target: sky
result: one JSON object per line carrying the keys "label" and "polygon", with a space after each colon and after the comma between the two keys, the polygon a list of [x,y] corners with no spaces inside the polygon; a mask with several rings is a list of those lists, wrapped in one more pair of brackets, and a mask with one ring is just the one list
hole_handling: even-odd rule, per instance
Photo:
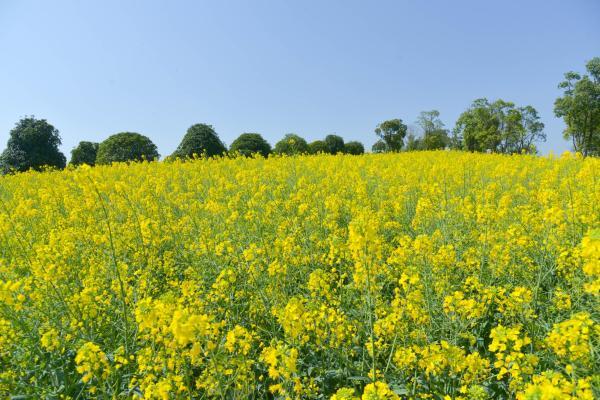
{"label": "sky", "polygon": [[587,60],[600,55],[600,0],[479,1],[351,1],[274,1],[155,1],[111,0],[93,1],[0,0],[0,149],[4,147],[11,129],[20,118],[30,115],[49,120],[61,133],[65,155],[81,140],[101,141],[112,134],[128,130],[150,136],[163,156],[172,153],[191,124],[210,123],[227,145],[243,132],[260,132],[272,145],[290,131],[313,141],[334,132],[348,140],[359,140],[369,147],[377,140],[373,129],[385,119],[400,118],[409,125],[414,124],[420,111],[438,109],[447,128],[453,128],[457,118],[476,98],[501,99],[535,107],[546,126],[547,142],[539,146],[542,153],[567,151],[571,145],[561,137],[565,124],[553,114],[553,102],[561,93],[557,86],[566,71],[584,71]]}

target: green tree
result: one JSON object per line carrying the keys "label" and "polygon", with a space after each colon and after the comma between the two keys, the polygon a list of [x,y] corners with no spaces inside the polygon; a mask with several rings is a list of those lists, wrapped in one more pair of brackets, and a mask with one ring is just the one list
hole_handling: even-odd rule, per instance
{"label": "green tree", "polygon": [[364,146],[361,142],[355,141],[351,141],[346,143],[345,144],[344,149],[344,153],[354,155],[359,155],[364,154],[365,151]]}
{"label": "green tree", "polygon": [[423,150],[423,140],[415,135],[415,133],[410,132],[407,136],[407,142],[405,147],[406,151],[414,151]]}
{"label": "green tree", "polygon": [[448,131],[445,129],[439,129],[428,133],[423,137],[422,141],[422,145],[423,149],[428,150],[432,150],[445,149],[450,143],[450,139],[448,135]]}
{"label": "green tree", "polygon": [[460,137],[465,150],[482,152],[488,150],[496,150],[500,141],[497,116],[494,112],[491,105],[487,99],[481,98],[474,101],[469,109],[462,113],[457,120],[455,128],[455,134]]}
{"label": "green tree", "polygon": [[511,153],[520,153],[522,152],[533,153],[537,152],[536,142],[544,142],[546,139],[546,135],[544,132],[544,125],[541,121],[538,113],[536,109],[529,105],[524,107],[520,107],[509,113],[508,123],[513,125],[507,131],[501,145],[504,152]]}
{"label": "green tree", "polygon": [[203,124],[195,124],[189,128],[178,147],[172,155],[172,157],[179,158],[190,158],[196,156],[202,156],[204,155],[210,157],[224,154],[227,151],[225,146],[211,125]]}
{"label": "green tree", "polygon": [[456,130],[453,130],[449,140],[449,145],[450,149],[456,150],[460,150],[465,148],[462,137]]}
{"label": "green tree", "polygon": [[326,136],[324,142],[325,140],[326,146],[327,144],[328,153],[333,154],[335,154],[340,153],[344,151],[344,140],[343,138],[339,136],[334,134],[331,134]]}
{"label": "green tree", "polygon": [[138,133],[130,132],[122,132],[111,136],[99,144],[97,153],[96,164],[110,164],[114,162],[125,162],[149,160],[147,161],[157,160],[159,157],[155,144],[147,137]]}
{"label": "green tree", "polygon": [[249,156],[253,154],[258,153],[262,155],[263,157],[267,157],[271,152],[271,146],[260,134],[256,133],[243,133],[236,139],[232,143],[230,147],[230,152],[238,152],[245,156]]}
{"label": "green tree", "polygon": [[76,147],[71,150],[71,155],[70,164],[75,165],[75,166],[85,164],[93,166],[95,165],[99,144],[97,143],[86,141],[81,141]]}
{"label": "green tree", "polygon": [[274,148],[274,152],[278,154],[284,154],[291,155],[300,154],[304,154],[309,152],[309,148],[306,140],[295,134],[291,133],[285,135],[284,138],[277,142]]}
{"label": "green tree", "polygon": [[574,72],[565,73],[565,80],[559,84],[559,88],[564,89],[564,96],[555,100],[554,111],[556,116],[563,118],[566,125],[564,132],[565,139],[571,139],[574,150],[580,152],[585,156],[590,155],[600,155],[600,57],[595,57],[585,65],[589,75],[581,75]]}
{"label": "green tree", "polygon": [[390,151],[387,145],[384,141],[380,139],[372,145],[372,152],[375,153],[382,153]]}
{"label": "green tree", "polygon": [[450,141],[447,130],[445,129],[443,123],[439,117],[440,113],[436,110],[429,111],[422,111],[417,119],[417,123],[423,133],[422,139],[420,141],[420,147],[425,150],[430,150],[443,149],[449,145]]}
{"label": "green tree", "polygon": [[329,150],[327,145],[325,141],[321,140],[317,140],[312,142],[308,145],[309,147],[309,153],[312,154],[325,153],[329,153]]}
{"label": "green tree", "polygon": [[6,148],[0,156],[0,168],[3,173],[7,173],[13,171],[21,172],[31,169],[40,170],[44,167],[64,168],[66,165],[66,159],[64,155],[58,147],[61,143],[60,132],[44,119],[37,119],[32,116],[21,119],[10,132]]}
{"label": "green tree", "polygon": [[535,142],[544,141],[546,137],[543,131],[544,126],[539,119],[537,112],[532,106],[516,107],[514,103],[501,100],[490,103],[487,99],[483,98],[474,101],[470,108],[461,114],[458,119],[454,131],[455,136],[453,142],[461,142],[464,149],[471,151],[485,151],[489,150],[504,153],[510,153],[531,152],[535,151]]}
{"label": "green tree", "polygon": [[440,115],[439,111],[435,110],[429,111],[422,111],[417,119],[417,124],[423,131],[425,133],[436,131],[444,128],[444,124],[439,117]]}
{"label": "green tree", "polygon": [[396,152],[401,150],[404,144],[404,139],[407,132],[407,126],[403,123],[401,119],[393,119],[385,121],[378,125],[375,131],[376,135],[386,144],[385,151],[389,151]]}

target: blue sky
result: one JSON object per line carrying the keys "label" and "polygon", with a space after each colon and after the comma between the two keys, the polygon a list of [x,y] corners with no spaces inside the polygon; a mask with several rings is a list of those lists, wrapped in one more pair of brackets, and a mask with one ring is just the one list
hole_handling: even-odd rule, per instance
{"label": "blue sky", "polygon": [[540,147],[543,153],[565,151],[570,144],[562,139],[563,122],[553,115],[553,102],[560,92],[556,87],[566,70],[583,71],[586,60],[600,55],[600,1],[344,1],[132,1],[128,0],[78,1],[0,0],[0,147],[4,147],[10,130],[21,116],[30,115],[48,119],[61,133],[66,155],[81,140],[99,141],[119,131],[136,131],[151,137],[163,156],[172,152],[189,126],[197,122],[211,123],[228,145],[242,132],[259,132],[273,144],[286,133],[295,132],[312,141],[334,132],[349,140],[360,140],[370,147],[375,140],[374,127],[384,119],[399,118],[412,125],[420,111],[437,109],[450,129],[458,116],[476,98],[502,99],[536,107],[546,125],[548,142]]}

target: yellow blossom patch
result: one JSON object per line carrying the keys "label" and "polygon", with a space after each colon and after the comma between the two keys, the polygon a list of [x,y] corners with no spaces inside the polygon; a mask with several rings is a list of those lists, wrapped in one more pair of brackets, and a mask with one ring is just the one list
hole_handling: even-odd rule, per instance
{"label": "yellow blossom patch", "polygon": [[436,151],[387,154],[217,158],[73,168],[62,171],[30,172],[0,177],[0,398],[106,399],[111,398],[154,399],[441,399],[482,400],[491,398],[532,399],[599,399],[598,387],[600,324],[600,160],[591,157],[504,155]]}

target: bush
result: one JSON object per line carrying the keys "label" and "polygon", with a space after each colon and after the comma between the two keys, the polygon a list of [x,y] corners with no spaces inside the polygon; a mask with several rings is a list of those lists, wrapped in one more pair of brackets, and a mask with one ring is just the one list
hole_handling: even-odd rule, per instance
{"label": "bush", "polygon": [[331,134],[326,136],[325,140],[326,146],[327,144],[328,152],[331,154],[335,154],[340,153],[344,151],[344,140],[341,136]]}
{"label": "bush", "polygon": [[75,166],[85,164],[93,166],[95,165],[99,144],[87,141],[83,141],[78,144],[78,146],[71,150],[71,157],[70,164],[75,165]]}
{"label": "bush", "polygon": [[227,151],[225,146],[211,125],[203,124],[195,124],[188,129],[180,144],[172,156],[178,158],[190,158],[196,156],[206,156],[210,157],[224,154]]}
{"label": "bush", "polygon": [[322,140],[318,140],[311,142],[309,145],[309,152],[310,154],[329,153],[329,151],[326,143]]}
{"label": "bush", "polygon": [[141,161],[146,160],[150,161],[159,159],[159,155],[155,144],[147,137],[138,133],[130,132],[123,132],[111,136],[104,141],[99,145],[97,153],[96,164],[109,164],[115,162]]}
{"label": "bush", "polygon": [[7,147],[0,156],[0,168],[4,174],[13,171],[23,172],[30,169],[39,170],[46,166],[58,168],[64,168],[66,165],[66,159],[64,155],[58,147],[61,143],[60,132],[56,129],[44,119],[36,119],[32,116],[21,119],[10,132]]}
{"label": "bush", "polygon": [[360,142],[356,141],[353,141],[346,143],[344,147],[344,152],[348,154],[355,155],[359,155],[364,154],[365,150],[363,144]]}
{"label": "bush", "polygon": [[306,140],[295,134],[291,133],[285,135],[283,139],[276,143],[274,150],[275,153],[280,154],[294,155],[297,154],[304,154],[309,152],[309,148]]}
{"label": "bush", "polygon": [[263,157],[267,157],[271,152],[271,146],[260,134],[256,133],[243,133],[235,140],[233,142],[230,147],[230,152],[238,152],[245,156],[249,156],[253,154],[258,153],[262,155]]}

